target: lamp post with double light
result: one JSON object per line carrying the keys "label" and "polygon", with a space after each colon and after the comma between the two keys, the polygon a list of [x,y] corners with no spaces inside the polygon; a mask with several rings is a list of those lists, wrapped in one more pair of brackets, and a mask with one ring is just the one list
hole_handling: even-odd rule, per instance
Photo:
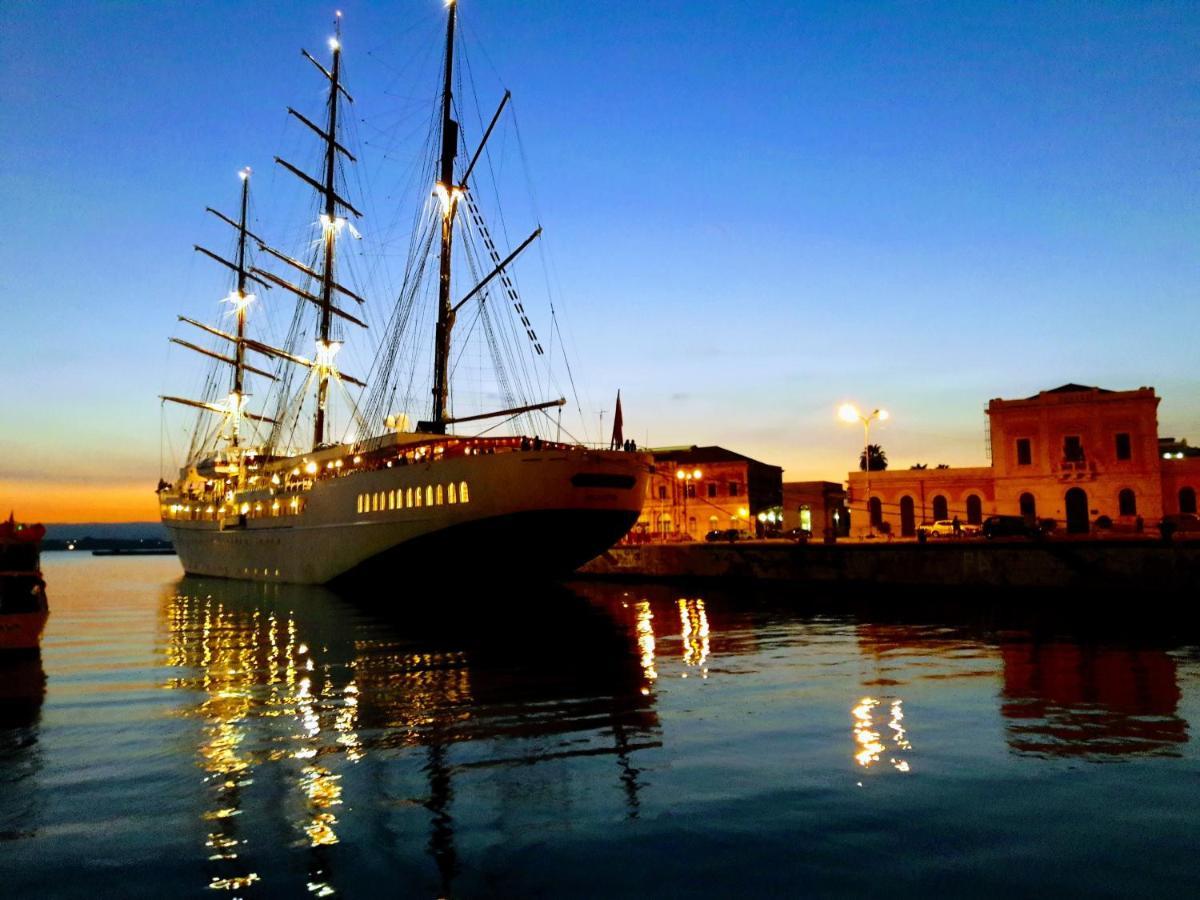
{"label": "lamp post with double light", "polygon": [[864,448],[863,461],[866,478],[865,504],[868,527],[868,538],[874,538],[873,523],[870,507],[870,482],[871,460],[869,448],[869,430],[871,422],[875,420],[886,421],[889,417],[888,411],[881,409],[875,409],[870,414],[864,415],[853,404],[847,403],[841,406],[838,411],[838,417],[843,421],[850,423],[861,422],[864,428]]}
{"label": "lamp post with double light", "polygon": [[676,469],[676,477],[679,482],[683,497],[682,532],[689,537],[691,536],[687,515],[687,503],[688,493],[692,488],[693,482],[698,482],[702,477],[702,471],[698,468],[692,470]]}

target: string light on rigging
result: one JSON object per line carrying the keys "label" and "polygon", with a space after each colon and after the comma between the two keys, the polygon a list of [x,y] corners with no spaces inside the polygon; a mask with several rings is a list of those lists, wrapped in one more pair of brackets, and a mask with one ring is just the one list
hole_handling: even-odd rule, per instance
{"label": "string light on rigging", "polygon": [[230,315],[240,315],[256,300],[256,295],[249,293],[243,293],[233,289],[221,302],[230,304],[233,308]]}
{"label": "string light on rigging", "polygon": [[435,184],[434,194],[439,198],[442,209],[443,217],[450,216],[453,207],[455,207],[464,193],[462,187],[456,186],[448,190],[445,184],[439,182]]}

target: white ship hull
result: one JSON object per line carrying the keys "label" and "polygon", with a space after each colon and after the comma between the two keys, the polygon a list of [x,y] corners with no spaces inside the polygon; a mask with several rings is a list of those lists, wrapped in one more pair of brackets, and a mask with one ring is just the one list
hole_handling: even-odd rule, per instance
{"label": "white ship hull", "polygon": [[[186,574],[302,584],[322,584],[344,578],[363,577],[401,587],[426,577],[487,579],[493,574],[565,575],[611,546],[632,527],[641,511],[651,461],[645,454],[557,448],[462,456],[367,470],[349,468],[329,477],[317,478],[299,491],[272,488],[239,494],[237,501],[287,508],[294,499],[302,503],[302,512],[292,515],[213,516],[199,501],[193,506],[184,495],[164,496],[164,518]],[[410,493],[421,491],[420,506],[411,503]]]}

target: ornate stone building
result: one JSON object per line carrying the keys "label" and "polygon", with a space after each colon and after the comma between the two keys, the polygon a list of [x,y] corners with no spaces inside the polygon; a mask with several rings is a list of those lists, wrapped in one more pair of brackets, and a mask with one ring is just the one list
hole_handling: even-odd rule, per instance
{"label": "ornate stone building", "polygon": [[[986,515],[998,514],[1055,519],[1060,528],[1085,534],[1102,515],[1121,526],[1135,527],[1139,519],[1153,525],[1165,514],[1196,511],[1196,492],[1200,487],[1200,457],[1182,441],[1169,446],[1184,449],[1164,450],[1157,431],[1157,409],[1160,399],[1151,387],[1119,392],[1072,383],[1027,398],[1014,400],[993,399],[988,404],[992,465],[987,467],[881,471],[870,473],[869,509],[876,528],[886,521],[895,535],[912,535],[921,522],[957,517],[967,522],[981,522]],[[854,534],[867,530],[864,512],[865,472],[850,472],[848,504],[855,510]]]}
{"label": "ornate stone building", "polygon": [[754,531],[757,513],[779,507],[782,500],[782,469],[718,446],[653,449],[654,471],[648,481],[646,502],[638,522],[630,534],[630,540],[702,540],[708,531],[733,528]]}

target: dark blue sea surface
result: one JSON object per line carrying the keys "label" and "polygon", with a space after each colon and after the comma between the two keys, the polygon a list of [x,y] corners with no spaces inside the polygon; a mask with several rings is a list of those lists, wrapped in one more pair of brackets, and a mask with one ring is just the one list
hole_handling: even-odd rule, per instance
{"label": "dark blue sea surface", "polygon": [[40,658],[0,658],[0,882],[5,896],[679,897],[683,896],[1200,895],[1200,636],[1159,603],[1151,616],[1138,600],[1056,615],[1053,598],[1016,607],[1003,597],[934,599],[884,588],[868,591],[584,583],[538,588],[517,576],[489,588],[421,588],[403,571],[390,584],[352,592],[181,578],[175,558],[100,558],[64,553],[43,557],[52,611]]}

